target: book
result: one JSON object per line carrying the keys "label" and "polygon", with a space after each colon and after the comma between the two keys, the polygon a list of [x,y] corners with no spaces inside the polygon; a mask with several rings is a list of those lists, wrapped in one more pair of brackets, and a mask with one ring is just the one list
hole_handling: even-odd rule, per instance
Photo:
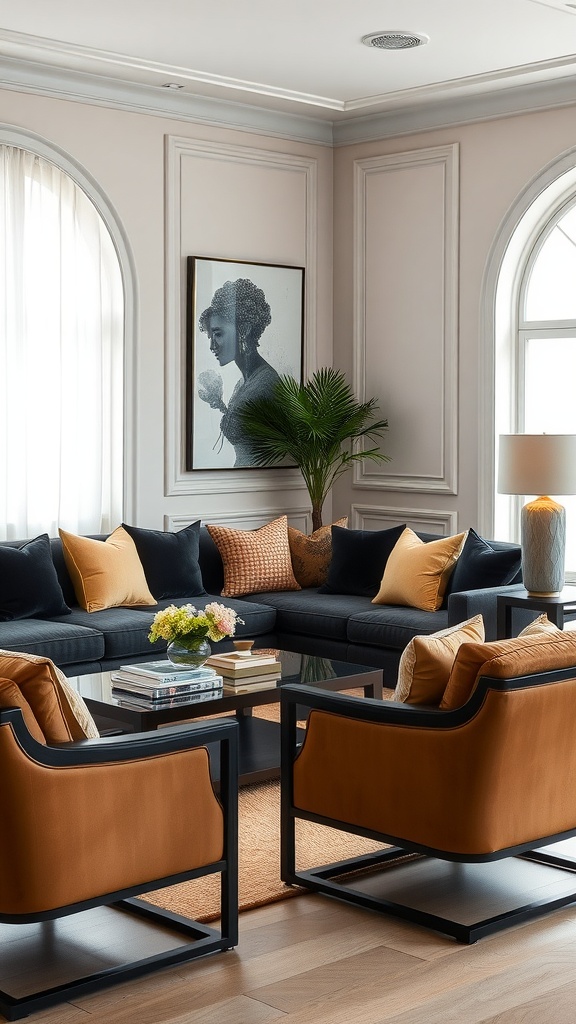
{"label": "book", "polygon": [[216,670],[206,665],[192,669],[176,669],[169,660],[123,665],[117,670],[124,674],[129,673],[131,677],[152,679],[163,682],[177,682],[191,680],[198,681],[218,675]]}
{"label": "book", "polygon": [[127,693],[113,688],[112,693],[117,700],[120,706],[128,708],[135,708],[143,710],[163,710],[186,705],[196,704],[217,699],[222,696],[224,691],[222,686],[201,692],[169,697],[162,699],[150,699],[134,694]]}
{"label": "book", "polygon": [[259,679],[247,683],[245,680],[235,682],[231,682],[224,680],[223,689],[224,693],[231,694],[247,693],[257,691],[274,689],[280,677],[276,676],[262,683]]}
{"label": "book", "polygon": [[233,676],[227,676],[224,672],[222,675],[223,683],[225,687],[233,689],[244,688],[253,688],[259,686],[263,688],[268,688],[281,678],[281,674],[278,670],[270,673],[265,673],[248,676],[237,677]]}
{"label": "book", "polygon": [[209,658],[206,664],[218,670],[223,675],[234,677],[246,677],[273,672],[281,673],[281,663],[271,655],[260,659],[253,655],[249,657],[241,656],[214,655]]}
{"label": "book", "polygon": [[222,686],[222,676],[215,674],[200,680],[179,680],[175,682],[164,682],[160,680],[147,679],[119,671],[111,673],[112,689],[143,696],[153,700],[174,696],[195,694],[213,690]]}

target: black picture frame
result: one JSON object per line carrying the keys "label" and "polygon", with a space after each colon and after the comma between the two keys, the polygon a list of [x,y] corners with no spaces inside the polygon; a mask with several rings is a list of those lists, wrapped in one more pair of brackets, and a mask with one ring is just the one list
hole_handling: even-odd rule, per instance
{"label": "black picture frame", "polygon": [[[303,267],[220,258],[187,256],[185,467],[187,471],[197,471],[253,468],[234,413],[243,396],[252,397],[264,390],[268,392],[276,377],[288,374],[302,381],[304,354],[304,305],[305,271]],[[241,366],[248,370],[244,377]],[[254,362],[257,369],[249,371]]]}

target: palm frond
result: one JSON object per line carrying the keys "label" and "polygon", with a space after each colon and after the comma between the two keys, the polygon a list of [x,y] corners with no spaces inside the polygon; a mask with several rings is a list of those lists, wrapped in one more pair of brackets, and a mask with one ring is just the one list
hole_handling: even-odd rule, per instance
{"label": "palm frond", "polygon": [[378,407],[375,399],[359,403],[342,373],[332,368],[321,368],[304,384],[289,376],[281,377],[269,396],[255,398],[245,404],[240,412],[241,421],[249,439],[254,465],[270,466],[289,459],[300,468],[314,508],[320,509],[328,491],[336,479],[354,462],[364,458],[376,461],[388,461],[388,457],[376,447],[363,451],[358,442],[367,438],[374,445],[388,428],[388,420],[375,418]]}

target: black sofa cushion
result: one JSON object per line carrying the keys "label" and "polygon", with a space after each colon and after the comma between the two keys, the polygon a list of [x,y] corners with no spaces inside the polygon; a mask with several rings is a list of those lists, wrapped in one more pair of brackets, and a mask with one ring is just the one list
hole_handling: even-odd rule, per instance
{"label": "black sofa cushion", "polygon": [[165,650],[166,643],[151,644],[148,639],[148,635],[156,609],[143,611],[128,608],[118,607],[89,612],[76,607],[72,609],[69,621],[79,627],[92,629],[101,632],[103,649],[102,656],[106,658],[132,658],[137,655],[146,655]]}
{"label": "black sofa cushion", "polygon": [[72,621],[72,616],[67,616],[65,620],[22,619],[4,623],[0,622],[0,649],[15,651],[23,651],[49,658],[66,671],[66,665],[73,664],[99,662],[104,655],[104,638],[101,632],[93,628],[88,628]]}
{"label": "black sofa cushion", "polygon": [[200,568],[198,563],[200,520],[175,533],[133,527],[123,523],[123,527],[134,541],[151,592],[157,601],[169,598],[174,599],[205,594]]}
{"label": "black sofa cushion", "polygon": [[315,588],[307,588],[297,592],[269,592],[251,595],[251,599],[264,602],[276,608],[276,630],[280,632],[342,640],[347,640],[348,616],[355,611],[359,612],[371,607],[370,598],[351,595],[325,595]]}
{"label": "black sofa cushion", "polygon": [[332,527],[332,556],[328,571],[326,583],[319,588],[319,593],[365,596],[372,598],[377,594],[388,557],[405,528],[405,524],[382,531],[351,530],[335,526]]}
{"label": "black sofa cushion", "polygon": [[348,622],[347,636],[349,641],[355,644],[376,646],[403,650],[411,639],[417,635],[428,635],[448,627],[448,612],[444,609],[434,612],[420,610],[403,606],[379,605],[370,611],[352,612]]}
{"label": "black sofa cushion", "polygon": [[65,601],[52,559],[49,538],[46,533],[19,545],[0,545],[0,621],[38,617],[48,617],[67,614],[70,610]]}

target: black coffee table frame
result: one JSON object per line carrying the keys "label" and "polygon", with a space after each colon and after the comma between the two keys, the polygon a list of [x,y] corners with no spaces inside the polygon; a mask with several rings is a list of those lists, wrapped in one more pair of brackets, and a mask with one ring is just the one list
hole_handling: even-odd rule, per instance
{"label": "black coffee table frame", "polygon": [[[111,693],[112,686],[110,672],[76,677],[71,681],[84,698],[100,730],[118,730],[129,733],[155,730],[163,726],[208,716],[235,713],[239,724],[239,783],[243,785],[280,777],[280,724],[251,715],[254,708],[280,703],[280,693],[283,684],[304,683],[297,673],[291,672],[284,675],[277,685],[272,684],[269,689],[258,689],[236,693],[226,690],[223,695],[215,698],[161,710],[142,709],[119,702]],[[314,680],[313,685],[332,692],[362,687],[365,697],[382,700],[383,691],[383,673],[381,669],[318,658],[318,664],[329,665],[333,676]],[[218,751],[214,748],[211,752],[213,779],[219,779]],[[298,657],[291,652],[285,652],[293,657]]]}

